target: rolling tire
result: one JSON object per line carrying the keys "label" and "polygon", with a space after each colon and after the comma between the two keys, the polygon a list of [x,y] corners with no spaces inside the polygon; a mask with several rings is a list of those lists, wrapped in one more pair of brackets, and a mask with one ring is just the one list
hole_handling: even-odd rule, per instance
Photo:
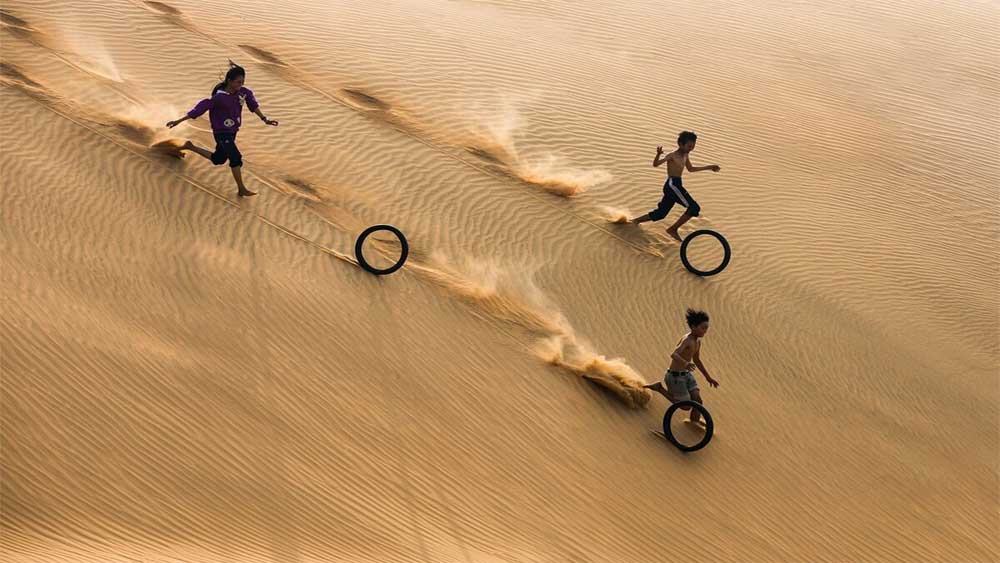
{"label": "rolling tire", "polygon": [[[704,277],[715,275],[719,273],[725,269],[729,263],[731,258],[731,249],[728,242],[722,235],[715,231],[706,229],[694,231],[683,240],[680,250],[681,261],[687,270],[696,275]],[[711,270],[700,270],[692,265],[687,258],[687,249],[692,240],[703,235],[711,236],[717,239],[722,245],[724,252],[724,256],[722,262],[715,268]]]}
{"label": "rolling tire", "polygon": [[[408,256],[409,249],[407,240],[401,231],[392,225],[382,224],[368,227],[359,236],[355,245],[355,256],[360,266],[367,271],[375,275],[387,275],[393,273],[403,266]],[[382,269],[376,268],[367,262],[363,253],[363,245],[368,236],[378,231],[384,231],[392,232],[399,239],[401,246],[401,251],[399,259],[392,265],[387,268]]]}
{"label": "rolling tire", "polygon": [[[663,419],[663,434],[673,445],[682,451],[687,452],[697,451],[703,448],[711,441],[714,431],[714,422],[708,410],[701,404],[697,402],[688,400],[674,403],[667,409]],[[699,411],[705,423],[706,428],[704,437],[701,441],[693,445],[686,445],[679,442],[672,433],[670,421],[675,412],[683,406],[690,406]]]}

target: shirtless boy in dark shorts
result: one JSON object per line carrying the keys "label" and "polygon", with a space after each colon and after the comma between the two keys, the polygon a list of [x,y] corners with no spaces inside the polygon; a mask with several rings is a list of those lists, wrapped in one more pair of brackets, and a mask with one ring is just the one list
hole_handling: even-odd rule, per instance
{"label": "shirtless boy in dark shorts", "polygon": [[657,152],[654,158],[653,166],[658,167],[666,161],[668,168],[668,177],[663,188],[664,196],[654,210],[647,214],[630,220],[634,224],[638,224],[648,221],[658,221],[664,219],[676,202],[687,209],[685,213],[672,225],[667,229],[667,233],[675,239],[681,240],[677,229],[691,218],[699,215],[701,208],[685,189],[682,184],[681,177],[685,167],[690,173],[705,170],[719,171],[720,167],[716,165],[700,166],[693,166],[689,159],[690,152],[694,150],[697,139],[695,133],[688,131],[680,132],[677,141],[679,149],[664,156],[662,146],[657,146]]}

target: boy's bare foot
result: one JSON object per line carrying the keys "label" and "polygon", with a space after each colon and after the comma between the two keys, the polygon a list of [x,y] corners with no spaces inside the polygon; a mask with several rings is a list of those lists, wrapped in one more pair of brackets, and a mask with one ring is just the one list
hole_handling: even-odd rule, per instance
{"label": "boy's bare foot", "polygon": [[676,229],[671,229],[669,227],[666,231],[667,234],[678,241],[682,241],[682,240],[678,233]]}
{"label": "boy's bare foot", "polygon": [[684,422],[702,431],[707,431],[707,427],[702,419],[697,420],[699,421],[694,421],[689,418]]}
{"label": "boy's bare foot", "polygon": [[194,148],[194,144],[189,140],[187,140],[180,148],[180,150],[193,150]]}
{"label": "boy's bare foot", "polygon": [[257,192],[253,192],[248,190],[245,188],[240,188],[238,191],[238,197],[246,197],[253,196],[257,195]]}

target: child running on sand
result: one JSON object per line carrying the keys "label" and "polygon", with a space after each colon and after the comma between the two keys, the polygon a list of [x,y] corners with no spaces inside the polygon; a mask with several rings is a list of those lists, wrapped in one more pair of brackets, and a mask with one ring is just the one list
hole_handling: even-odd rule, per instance
{"label": "child running on sand", "polygon": [[[664,395],[671,403],[688,400],[703,404],[699,388],[692,371],[696,366],[705,376],[711,387],[718,387],[720,383],[711,377],[700,358],[701,340],[709,330],[709,315],[703,311],[688,309],[686,313],[686,319],[691,331],[682,337],[671,357],[670,366],[663,380],[645,385],[644,388],[656,391]],[[699,411],[688,407],[680,407],[684,410],[690,410],[689,422],[699,424],[701,416]]]}
{"label": "child running on sand", "polygon": [[244,69],[230,61],[230,67],[225,76],[224,80],[213,88],[210,97],[202,100],[182,118],[166,123],[167,128],[172,128],[188,119],[195,119],[208,111],[216,145],[215,152],[196,146],[189,139],[180,150],[190,150],[208,159],[215,165],[220,165],[228,161],[238,189],[238,197],[257,195],[245,187],[241,174],[242,156],[235,142],[236,135],[240,127],[243,103],[267,125],[278,126],[278,121],[268,119],[261,111],[252,91],[243,86],[246,74]]}
{"label": "child running on sand", "polygon": [[668,154],[661,159],[663,152],[662,146],[658,146],[653,163],[653,167],[658,167],[666,161],[668,168],[668,177],[663,188],[664,196],[655,209],[647,214],[630,220],[634,224],[638,224],[648,221],[658,221],[664,219],[676,202],[686,208],[686,212],[672,225],[666,231],[672,237],[680,241],[678,229],[691,218],[700,215],[700,206],[688,193],[682,185],[681,176],[685,168],[692,173],[704,170],[720,171],[720,166],[712,165],[696,167],[692,165],[689,159],[690,152],[694,150],[697,138],[695,133],[688,131],[683,131],[678,135],[677,143],[679,148],[675,151]]}

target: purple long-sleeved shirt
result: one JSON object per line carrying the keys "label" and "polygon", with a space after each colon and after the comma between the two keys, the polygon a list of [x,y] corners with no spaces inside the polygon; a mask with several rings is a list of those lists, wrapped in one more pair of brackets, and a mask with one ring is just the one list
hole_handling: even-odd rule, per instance
{"label": "purple long-sleeved shirt", "polygon": [[221,89],[216,91],[211,98],[203,99],[191,110],[186,115],[192,119],[196,118],[208,111],[212,128],[214,132],[236,133],[241,125],[241,114],[244,101],[251,112],[256,110],[259,105],[251,90],[242,86],[235,94],[230,94]]}

